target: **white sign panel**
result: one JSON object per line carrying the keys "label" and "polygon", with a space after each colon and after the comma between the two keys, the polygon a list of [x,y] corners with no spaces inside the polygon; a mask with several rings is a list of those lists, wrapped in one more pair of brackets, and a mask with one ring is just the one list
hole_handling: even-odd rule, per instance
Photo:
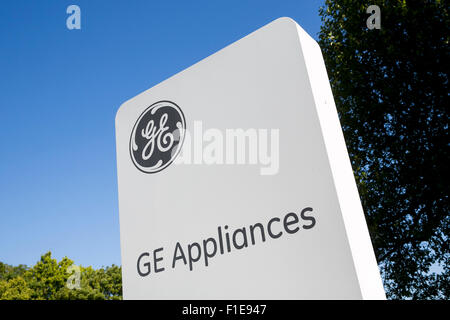
{"label": "white sign panel", "polygon": [[323,60],[319,46],[302,28],[289,18],[280,18],[123,104],[116,115],[116,132],[123,287],[124,299],[384,299],[385,296]]}

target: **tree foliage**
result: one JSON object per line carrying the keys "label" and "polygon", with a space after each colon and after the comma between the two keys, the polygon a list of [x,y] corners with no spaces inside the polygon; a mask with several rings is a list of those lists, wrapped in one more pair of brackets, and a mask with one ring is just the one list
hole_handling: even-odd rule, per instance
{"label": "tree foliage", "polygon": [[[361,0],[327,0],[320,11],[323,23],[319,37],[330,80],[370,233],[388,296],[392,298],[410,298],[417,299],[450,298],[449,205],[448,200],[449,154],[448,121],[449,94],[448,73],[450,66],[449,46],[450,28],[447,1]],[[369,16],[365,11],[370,5],[379,5],[381,12],[381,29],[369,30],[365,22]]]}
{"label": "tree foliage", "polygon": [[111,300],[122,299],[122,290],[121,267],[113,265],[109,267],[97,269],[79,266],[80,274],[80,283],[79,287],[71,288],[68,284],[69,277],[73,276],[75,273],[68,268],[73,265],[73,261],[65,257],[59,262],[51,257],[51,253],[47,251],[33,267],[29,268],[24,265],[14,267],[0,262],[0,299],[15,300],[23,300],[27,299],[38,300],[83,300],[87,299],[102,300]]}

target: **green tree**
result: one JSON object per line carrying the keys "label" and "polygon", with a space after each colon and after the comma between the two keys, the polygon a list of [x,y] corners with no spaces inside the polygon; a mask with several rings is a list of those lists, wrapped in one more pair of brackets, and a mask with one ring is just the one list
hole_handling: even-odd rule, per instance
{"label": "green tree", "polygon": [[71,300],[122,300],[122,287],[121,268],[117,266],[113,265],[112,266],[96,270],[91,267],[81,267],[81,284],[79,289],[69,289],[65,287],[57,291],[56,299]]}
{"label": "green tree", "polygon": [[27,266],[22,264],[18,266],[11,266],[0,262],[0,280],[6,280],[6,281],[19,276],[22,276],[28,268],[27,267]]}
{"label": "green tree", "polygon": [[[323,23],[319,37],[333,92],[371,236],[387,293],[389,298],[410,298],[417,299],[450,298],[449,206],[448,199],[449,154],[448,121],[449,93],[448,72],[450,68],[449,44],[450,28],[447,1],[361,0],[327,0],[320,11]],[[381,10],[381,29],[368,30],[366,23],[369,14],[365,13],[369,5],[378,5]]]}
{"label": "green tree", "polygon": [[4,264],[0,262],[0,299],[6,299],[10,300],[17,299],[50,300],[117,300],[122,299],[122,288],[121,267],[113,265],[109,267],[97,269],[90,267],[79,266],[80,274],[80,286],[71,289],[67,286],[69,278],[73,273],[69,272],[69,267],[73,265],[73,261],[65,257],[59,262],[55,259],[51,257],[51,253],[47,251],[33,267],[29,268],[23,265],[15,267]]}
{"label": "green tree", "polygon": [[66,286],[67,280],[70,275],[68,274],[67,269],[69,266],[73,264],[73,261],[65,257],[59,262],[55,259],[51,258],[51,252],[48,252],[42,256],[40,261],[32,268],[29,269],[25,274],[25,278],[27,281],[27,285],[33,290],[32,299],[54,299],[57,297],[57,293]]}
{"label": "green tree", "polygon": [[32,298],[33,291],[27,286],[25,279],[21,276],[17,276],[17,277],[9,279],[8,281],[4,280],[0,280],[0,298],[7,300],[27,300]]}

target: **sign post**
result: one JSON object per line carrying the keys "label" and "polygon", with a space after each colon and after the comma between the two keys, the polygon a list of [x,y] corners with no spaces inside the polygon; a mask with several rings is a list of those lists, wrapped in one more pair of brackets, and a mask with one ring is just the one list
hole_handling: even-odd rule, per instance
{"label": "sign post", "polygon": [[385,299],[384,292],[322,56],[319,46],[299,25],[289,18],[280,18],[124,103],[116,114],[116,132],[123,289],[124,299]]}

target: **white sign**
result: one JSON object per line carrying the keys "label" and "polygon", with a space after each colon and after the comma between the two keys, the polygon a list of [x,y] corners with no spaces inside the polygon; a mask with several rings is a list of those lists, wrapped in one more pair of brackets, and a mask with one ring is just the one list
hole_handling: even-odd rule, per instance
{"label": "white sign", "polygon": [[123,284],[124,299],[385,299],[384,292],[319,45],[290,18],[280,18],[123,104],[116,115],[116,133]]}

